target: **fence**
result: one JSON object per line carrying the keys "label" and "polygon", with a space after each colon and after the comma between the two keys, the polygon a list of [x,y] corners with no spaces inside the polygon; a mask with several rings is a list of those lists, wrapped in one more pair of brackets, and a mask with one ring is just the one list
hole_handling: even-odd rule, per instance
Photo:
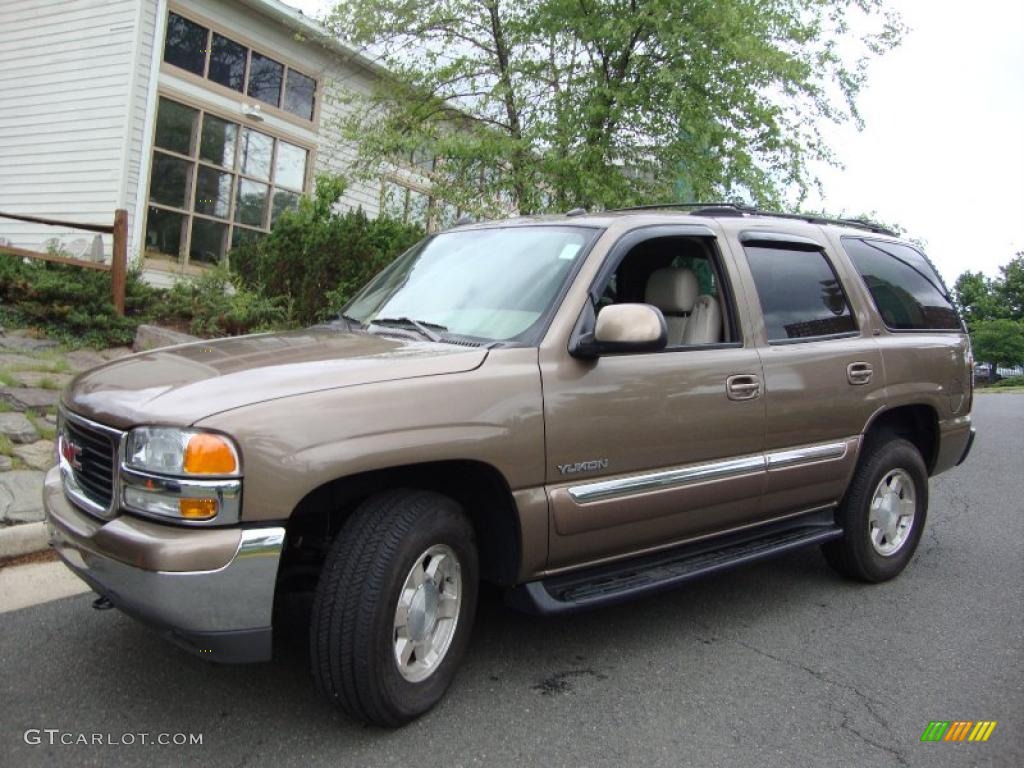
{"label": "fence", "polygon": [[111,264],[73,258],[57,254],[43,253],[0,243],[0,252],[15,256],[75,266],[90,269],[111,272],[111,294],[114,307],[119,316],[124,314],[127,267],[127,210],[117,209],[114,213],[114,221],[112,225],[105,225],[58,220],[26,215],[0,212],[0,218],[10,219],[32,223],[76,229],[111,235],[113,242]]}

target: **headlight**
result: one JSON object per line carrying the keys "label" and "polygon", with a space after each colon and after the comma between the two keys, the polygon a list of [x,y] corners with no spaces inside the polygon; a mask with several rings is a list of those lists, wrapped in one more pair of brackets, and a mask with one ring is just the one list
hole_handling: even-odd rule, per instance
{"label": "headlight", "polygon": [[233,442],[225,436],[208,432],[168,427],[140,427],[131,431],[127,438],[121,475],[123,504],[129,510],[150,516],[169,518],[188,523],[220,525],[238,523],[241,489],[239,453]]}
{"label": "headlight", "polygon": [[140,427],[129,432],[125,454],[125,465],[131,469],[167,475],[229,476],[238,475],[240,468],[238,453],[234,445],[227,437],[212,433],[166,427]]}

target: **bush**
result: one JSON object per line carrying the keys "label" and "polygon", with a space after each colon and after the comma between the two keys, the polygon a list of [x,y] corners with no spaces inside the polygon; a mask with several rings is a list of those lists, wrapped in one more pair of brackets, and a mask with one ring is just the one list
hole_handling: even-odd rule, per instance
{"label": "bush", "polygon": [[3,314],[11,323],[39,328],[53,338],[76,345],[107,346],[131,344],[136,327],[160,292],[141,281],[138,270],[129,271],[126,284],[126,315],[122,318],[115,313],[111,299],[109,273],[43,261],[27,261],[9,256],[0,255],[0,302]]}
{"label": "bush", "polygon": [[154,308],[153,317],[160,322],[185,326],[191,333],[201,336],[237,335],[283,327],[289,324],[289,314],[284,301],[265,297],[246,288],[224,267],[217,267],[189,280],[180,281],[164,294]]}
{"label": "bush", "polygon": [[333,210],[345,189],[345,182],[338,177],[322,176],[317,179],[315,197],[302,199],[297,210],[284,212],[277,220],[272,231],[263,239],[236,247],[230,254],[231,269],[241,278],[242,286],[267,298],[285,303],[292,318],[300,324],[316,323],[336,314],[355,292],[392,260],[424,236],[424,229],[383,216],[371,221],[361,209],[339,214]]}
{"label": "bush", "polygon": [[195,278],[178,282],[169,290],[157,289],[143,282],[138,269],[129,270],[126,283],[125,317],[117,316],[110,299],[110,273],[66,265],[0,256],[0,314],[11,324],[36,328],[71,346],[105,347],[131,344],[139,323],[154,322],[173,325],[200,336],[236,335],[289,325],[288,309],[281,300],[264,297],[239,285],[226,268],[213,269]]}
{"label": "bush", "polygon": [[1003,378],[989,385],[992,388],[1001,388],[1024,387],[1024,376],[1013,376],[1011,377]]}

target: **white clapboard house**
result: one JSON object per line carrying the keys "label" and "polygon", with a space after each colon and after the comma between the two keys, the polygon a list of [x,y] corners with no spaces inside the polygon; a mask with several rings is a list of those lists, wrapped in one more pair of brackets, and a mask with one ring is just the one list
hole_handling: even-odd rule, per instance
{"label": "white clapboard house", "polygon": [[[128,258],[141,259],[148,279],[162,283],[220,261],[232,245],[267,232],[277,215],[311,190],[317,172],[345,173],[354,151],[336,135],[337,110],[344,108],[338,93],[369,90],[384,71],[371,60],[324,33],[314,21],[277,0],[0,0],[0,212],[110,225],[116,208],[128,210]],[[352,183],[342,202],[376,216],[383,206],[394,215],[434,226],[456,214],[433,200],[412,162],[369,182]],[[109,258],[111,243],[80,232],[0,218],[0,236],[9,245],[43,251],[48,241],[74,256]]]}

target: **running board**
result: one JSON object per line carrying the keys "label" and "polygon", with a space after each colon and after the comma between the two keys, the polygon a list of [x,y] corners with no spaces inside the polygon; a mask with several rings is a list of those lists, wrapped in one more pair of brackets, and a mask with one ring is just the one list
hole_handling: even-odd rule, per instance
{"label": "running board", "polygon": [[829,541],[842,536],[842,529],[835,525],[830,509],[825,515],[804,516],[796,520],[762,526],[757,529],[718,537],[650,555],[593,567],[519,585],[508,592],[506,599],[510,606],[526,612],[541,615],[555,615],[611,605],[666,590],[688,581],[772,557],[804,547]]}

